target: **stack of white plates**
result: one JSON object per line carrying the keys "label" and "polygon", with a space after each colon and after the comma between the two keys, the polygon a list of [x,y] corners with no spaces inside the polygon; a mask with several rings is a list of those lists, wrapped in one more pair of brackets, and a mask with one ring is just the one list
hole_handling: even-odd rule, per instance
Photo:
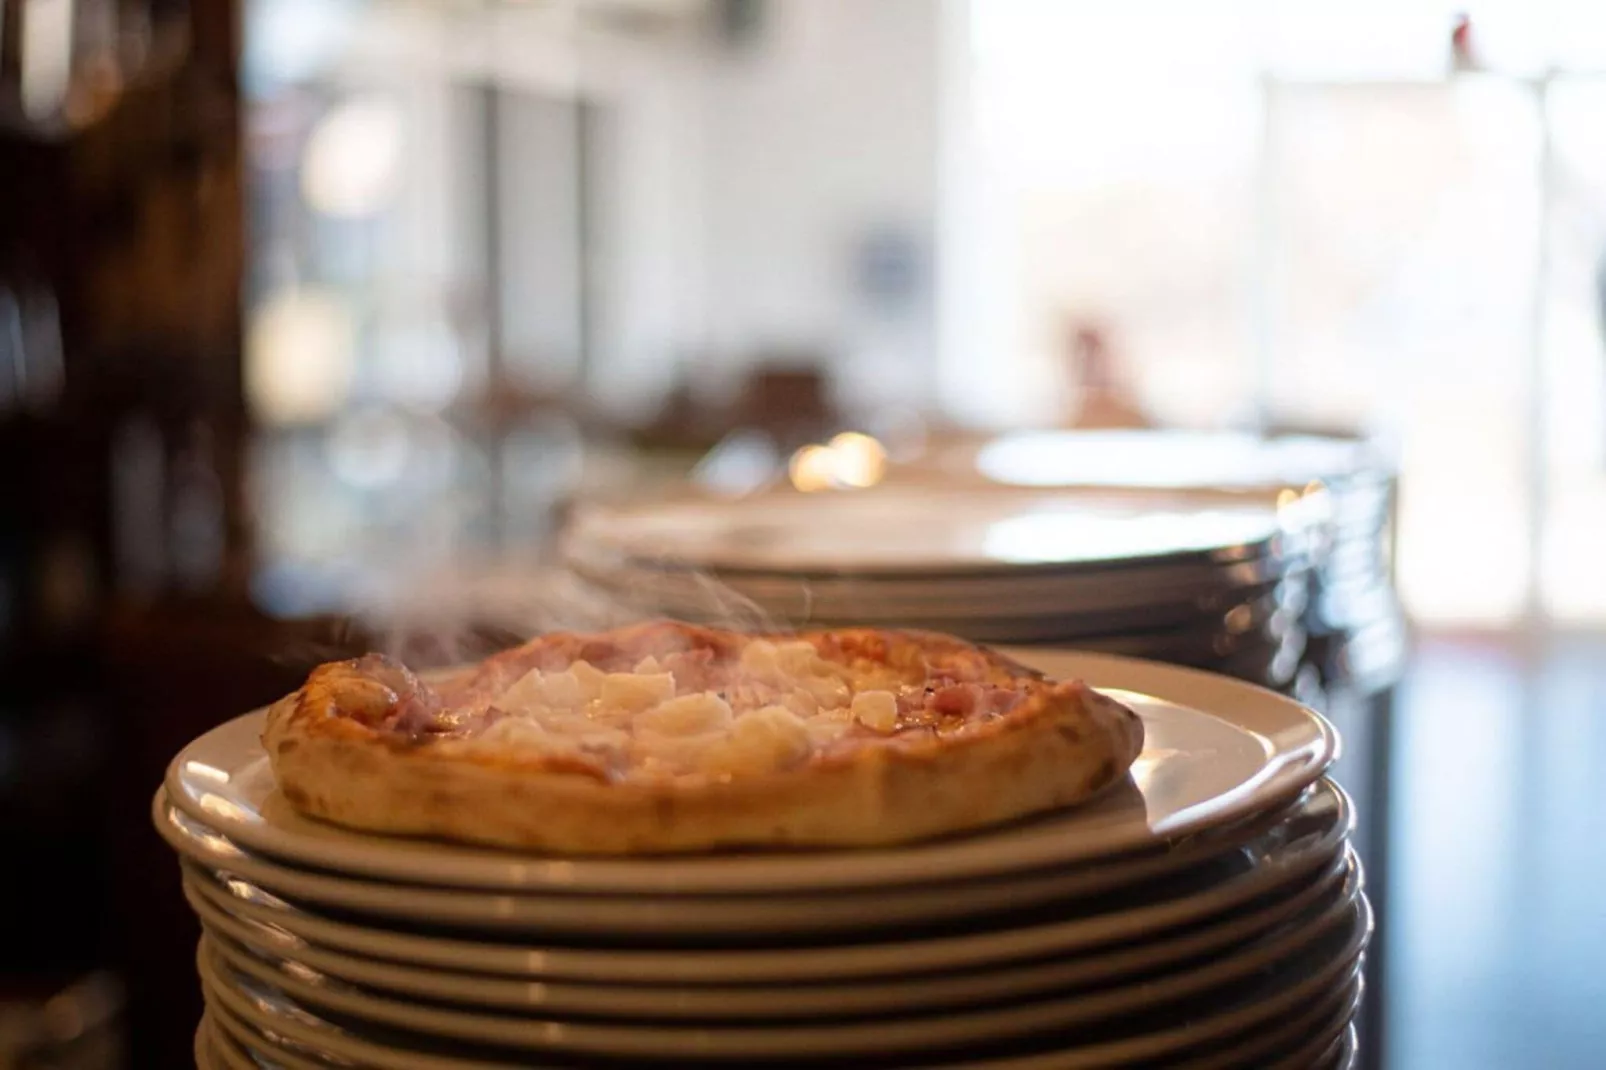
{"label": "stack of white plates", "polygon": [[1117,691],[1144,717],[1148,742],[1129,779],[1090,805],[983,832],[900,848],[619,859],[539,857],[352,832],[296,816],[279,798],[258,739],[262,715],[246,715],[201,737],[179,754],[154,802],[155,825],[181,857],[186,893],[205,930],[197,961],[208,1012],[196,1039],[201,1067],[370,1067],[388,1070],[484,1070],[517,1066],[1190,1067],[1348,1067],[1370,921],[1359,865],[1347,843],[1353,819],[1347,797],[1323,777],[1338,744],[1327,722],[1292,700],[1222,677],[1105,655],[1020,652],[1048,672]]}
{"label": "stack of white plates", "polygon": [[899,472],[898,479],[929,486],[986,485],[1026,490],[1137,494],[1177,493],[1226,501],[1267,500],[1319,490],[1322,536],[1313,560],[1311,592],[1304,624],[1312,640],[1305,657],[1326,689],[1371,694],[1392,686],[1401,671],[1406,647],[1403,618],[1392,586],[1391,544],[1395,494],[1394,471],[1377,450],[1360,440],[1309,435],[1262,436],[1227,432],[1149,431],[1051,431],[1008,434],[980,445],[964,444],[940,451]]}
{"label": "stack of white plates", "polygon": [[1312,527],[1302,511],[1263,497],[1226,500],[1169,493],[1137,496],[945,485],[817,494],[782,492],[732,500],[698,498],[582,511],[565,534],[563,555],[570,570],[604,599],[616,600],[628,615],[656,614],[719,623],[833,626],[848,624],[930,628],[992,643],[1055,643],[1206,668],[1281,689],[1292,685],[1303,649]]}

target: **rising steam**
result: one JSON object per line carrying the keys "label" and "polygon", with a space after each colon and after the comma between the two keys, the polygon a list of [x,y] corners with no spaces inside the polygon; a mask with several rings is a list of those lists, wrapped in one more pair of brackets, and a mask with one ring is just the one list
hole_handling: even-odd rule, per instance
{"label": "rising steam", "polygon": [[366,601],[354,617],[360,630],[372,638],[373,648],[420,670],[478,660],[541,634],[557,631],[594,632],[665,617],[749,633],[790,634],[793,626],[708,574],[678,571],[674,599],[667,599],[649,588],[605,586],[564,567],[533,563],[474,574],[459,570],[440,573]]}

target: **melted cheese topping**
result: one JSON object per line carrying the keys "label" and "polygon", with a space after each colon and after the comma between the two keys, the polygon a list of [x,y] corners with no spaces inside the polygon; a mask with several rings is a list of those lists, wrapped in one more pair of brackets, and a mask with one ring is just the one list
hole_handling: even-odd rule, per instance
{"label": "melted cheese topping", "polygon": [[745,646],[730,682],[721,691],[678,691],[675,675],[649,656],[628,672],[604,672],[582,660],[557,673],[531,670],[493,699],[490,706],[500,714],[469,746],[520,749],[597,760],[616,770],[649,775],[735,777],[766,773],[794,766],[859,726],[870,734],[890,734],[898,729],[898,688],[908,686],[894,675],[852,670],[822,659],[811,643],[754,641]]}

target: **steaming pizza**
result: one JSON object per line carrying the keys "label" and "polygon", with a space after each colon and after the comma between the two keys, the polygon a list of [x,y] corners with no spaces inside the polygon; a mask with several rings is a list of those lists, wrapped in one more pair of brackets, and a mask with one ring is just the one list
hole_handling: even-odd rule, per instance
{"label": "steaming pizza", "polygon": [[667,621],[596,634],[552,633],[429,683],[380,654],[324,665],[269,711],[264,740],[282,795],[301,812],[349,827],[564,853],[605,854],[676,852],[735,846],[889,844],[973,828],[1080,802],[1121,778],[1142,749],[1142,725],[1133,711],[1077,682],[1054,682],[992,651],[939,634],[860,629],[761,637]]}

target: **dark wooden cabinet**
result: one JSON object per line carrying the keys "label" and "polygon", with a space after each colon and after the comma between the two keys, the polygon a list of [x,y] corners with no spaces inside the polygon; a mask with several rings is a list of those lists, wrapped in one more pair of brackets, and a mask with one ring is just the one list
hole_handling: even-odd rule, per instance
{"label": "dark wooden cabinet", "polygon": [[[0,990],[38,993],[101,969],[121,978],[129,1010],[123,1021],[128,1066],[185,1066],[198,1005],[190,963],[194,935],[177,890],[175,867],[148,825],[148,803],[168,754],[201,722],[218,720],[277,684],[276,674],[241,668],[219,649],[243,638],[232,620],[254,620],[245,604],[247,545],[241,469],[248,422],[241,386],[242,176],[236,7],[232,1],[77,3],[55,35],[25,32],[47,5],[3,0],[0,57],[0,756],[0,858],[23,879],[0,882]],[[41,69],[26,47],[60,49],[63,77],[45,98],[28,71]]]}

